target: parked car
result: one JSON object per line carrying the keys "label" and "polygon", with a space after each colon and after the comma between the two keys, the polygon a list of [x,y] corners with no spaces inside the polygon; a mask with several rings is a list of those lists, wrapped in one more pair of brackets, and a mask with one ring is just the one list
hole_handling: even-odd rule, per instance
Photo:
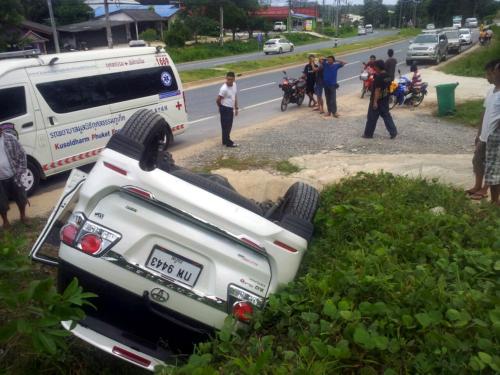
{"label": "parked car", "polygon": [[366,34],[367,33],[373,33],[373,26],[370,24],[369,24],[365,25]]}
{"label": "parked car", "polygon": [[435,25],[432,23],[430,23],[426,25],[426,29],[429,30],[433,30],[435,29]]}
{"label": "parked car", "polygon": [[288,39],[281,38],[279,39],[269,39],[269,40],[265,42],[263,50],[266,55],[270,53],[278,53],[280,54],[284,52],[292,52],[294,49],[294,44],[287,40]]}
{"label": "parked car", "polygon": [[465,27],[470,28],[477,28],[478,26],[478,22],[477,18],[466,18],[465,23]]}
{"label": "parked car", "polygon": [[440,32],[438,33],[419,34],[413,41],[411,41],[407,51],[406,60],[406,64],[410,66],[413,62],[422,61],[432,61],[438,64],[447,58],[448,44],[446,33]]}
{"label": "parked car", "polygon": [[253,312],[264,307],[270,295],[294,279],[313,233],[312,221],[318,205],[319,193],[315,188],[301,182],[294,183],[282,198],[273,205],[259,204],[240,195],[223,176],[196,173],[175,165],[169,153],[164,150],[167,123],[159,114],[149,110],[140,110],[130,117],[122,129],[113,135],[89,174],[73,170],[60,199],[30,254],[34,260],[57,266],[58,289],[62,292],[76,276],[83,289],[99,296],[91,300],[97,309],[84,307],[87,317],[81,322],[63,322],[64,327],[83,340],[108,353],[149,370],[162,363],[177,350],[204,339],[222,327],[227,316],[232,314],[241,326],[247,326]]}
{"label": "parked car", "polygon": [[366,28],[363,26],[358,26],[358,35],[366,35],[367,33]]}
{"label": "parked car", "polygon": [[462,48],[462,43],[460,42],[460,38],[459,29],[454,29],[449,28],[447,29],[443,29],[443,30],[446,35],[448,42],[448,52],[450,53],[454,53],[458,54],[461,52]]}
{"label": "parked car", "polygon": [[470,29],[468,28],[461,28],[463,29],[459,29],[460,44],[464,44],[468,45],[472,44],[472,34]]}
{"label": "parked car", "polygon": [[287,27],[285,23],[280,21],[278,21],[274,23],[273,28],[274,31],[278,31],[282,32],[287,30]]}

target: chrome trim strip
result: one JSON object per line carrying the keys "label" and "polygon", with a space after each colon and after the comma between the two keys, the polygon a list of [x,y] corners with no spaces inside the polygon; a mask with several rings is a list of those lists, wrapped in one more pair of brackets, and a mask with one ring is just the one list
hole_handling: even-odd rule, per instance
{"label": "chrome trim strip", "polygon": [[221,311],[227,314],[227,302],[215,296],[208,296],[201,292],[184,287],[174,282],[168,280],[140,267],[139,265],[134,265],[130,263],[122,256],[114,251],[110,250],[105,255],[100,258],[105,260],[137,275],[147,279],[155,283],[199,302]]}

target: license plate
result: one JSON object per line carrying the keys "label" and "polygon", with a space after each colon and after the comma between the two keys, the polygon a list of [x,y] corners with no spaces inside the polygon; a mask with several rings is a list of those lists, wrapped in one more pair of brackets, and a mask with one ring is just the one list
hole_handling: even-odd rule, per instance
{"label": "license plate", "polygon": [[184,257],[182,257],[168,250],[158,247],[154,247],[146,264],[147,268],[157,271],[166,277],[187,285],[191,287],[194,286],[200,274],[203,267],[199,264]]}

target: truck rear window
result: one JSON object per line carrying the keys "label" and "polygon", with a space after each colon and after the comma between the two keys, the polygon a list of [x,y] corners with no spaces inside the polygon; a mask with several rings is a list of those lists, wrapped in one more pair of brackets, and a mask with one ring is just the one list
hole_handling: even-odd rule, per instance
{"label": "truck rear window", "polygon": [[178,90],[178,85],[170,66],[158,67],[92,76],[42,83],[36,85],[43,98],[55,113],[67,113],[144,97],[164,94],[164,97],[175,95]]}
{"label": "truck rear window", "polygon": [[25,90],[23,86],[19,87],[12,87],[8,88],[0,89],[0,122],[1,122],[23,115],[27,113],[26,105]]}

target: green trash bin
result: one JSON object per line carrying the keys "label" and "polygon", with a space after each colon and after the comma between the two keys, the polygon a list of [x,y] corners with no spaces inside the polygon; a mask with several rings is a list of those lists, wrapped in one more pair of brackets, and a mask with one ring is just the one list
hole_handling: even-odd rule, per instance
{"label": "green trash bin", "polygon": [[438,116],[444,116],[453,114],[456,112],[455,101],[455,90],[459,83],[444,84],[436,85],[437,96],[438,104]]}

